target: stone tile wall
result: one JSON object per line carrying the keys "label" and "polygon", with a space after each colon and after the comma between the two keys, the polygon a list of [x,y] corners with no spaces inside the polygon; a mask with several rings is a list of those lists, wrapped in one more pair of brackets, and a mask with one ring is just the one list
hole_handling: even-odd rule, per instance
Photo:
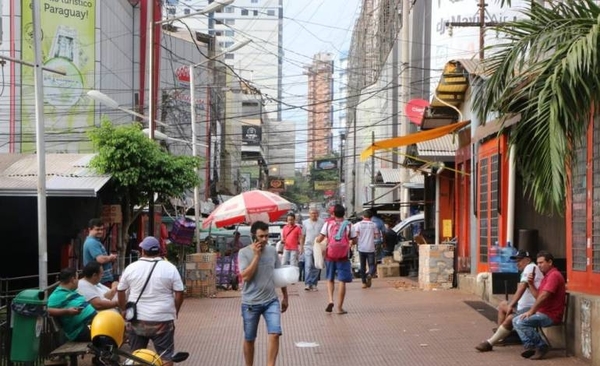
{"label": "stone tile wall", "polygon": [[418,276],[419,288],[423,290],[444,289],[448,289],[452,288],[452,282],[454,271],[454,245],[442,244],[438,245],[423,244],[419,246],[419,271]]}

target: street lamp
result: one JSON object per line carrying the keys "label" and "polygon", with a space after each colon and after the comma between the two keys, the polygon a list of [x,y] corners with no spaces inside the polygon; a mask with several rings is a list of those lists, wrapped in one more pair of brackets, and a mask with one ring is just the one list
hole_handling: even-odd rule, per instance
{"label": "street lamp", "polygon": [[[190,103],[192,142],[192,155],[197,157],[196,128],[196,110],[195,87],[195,74],[194,69],[227,53],[235,51],[251,42],[250,38],[233,45],[229,48],[218,54],[199,63],[189,65],[189,70],[190,80],[189,84],[190,88]],[[195,235],[198,241],[200,237],[200,227],[199,223],[200,215],[200,199],[199,186],[194,186],[194,208],[196,229],[195,230]],[[210,173],[210,146],[205,144],[207,151],[206,156],[207,162],[206,160],[205,191],[205,197],[208,192]],[[207,136],[207,142],[210,142],[210,132]],[[200,252],[200,246],[197,244],[197,251]],[[208,113],[210,113],[210,104],[208,107]],[[198,171],[196,167],[196,175]]]}
{"label": "street lamp", "polygon": [[[155,131],[154,124],[154,86],[153,80],[155,76],[154,63],[154,26],[179,20],[197,15],[200,15],[216,11],[221,8],[234,2],[236,0],[216,0],[196,13],[187,14],[182,16],[164,19],[159,21],[154,21],[154,8],[155,0],[152,0],[150,5],[148,6],[147,15],[148,22],[147,26],[148,40],[148,67],[149,71],[148,76],[148,81],[149,97],[148,101],[149,131],[148,137],[153,140]],[[154,235],[153,229],[154,227],[154,219],[152,197],[154,196],[151,195],[149,211],[150,216],[149,227],[150,235]],[[191,147],[196,148],[194,142]],[[198,226],[197,220],[195,225]]]}
{"label": "street lamp", "polygon": [[[111,98],[107,95],[99,91],[95,90],[91,90],[86,93],[88,97],[99,103],[104,105],[110,108],[119,110],[126,113],[142,119],[148,121],[149,117],[129,109],[120,106],[117,101]],[[153,121],[157,124],[163,126],[169,126],[165,123],[160,121]]]}

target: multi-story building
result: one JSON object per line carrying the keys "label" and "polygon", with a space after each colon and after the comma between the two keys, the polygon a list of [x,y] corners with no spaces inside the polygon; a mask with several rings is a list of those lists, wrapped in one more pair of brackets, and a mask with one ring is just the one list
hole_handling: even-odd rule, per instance
{"label": "multi-story building", "polygon": [[309,65],[305,67],[305,73],[308,77],[308,89],[307,96],[308,108],[307,139],[307,163],[310,165],[316,158],[323,157],[330,154],[332,150],[333,105],[332,104],[334,91],[333,78],[334,62],[332,53],[318,53],[313,58],[313,62]]}
{"label": "multi-story building", "polygon": [[[225,61],[239,77],[251,82],[260,92],[265,103],[264,111],[270,114],[271,120],[281,120],[282,80],[283,52],[282,44],[283,18],[283,0],[236,0],[234,3],[206,16],[191,17],[182,20],[192,29],[215,36],[219,46],[225,49],[245,39],[251,39],[252,43],[225,55]],[[170,0],[166,6],[166,16],[179,16],[192,13],[208,5],[212,1],[204,0],[188,0],[184,1]]]}

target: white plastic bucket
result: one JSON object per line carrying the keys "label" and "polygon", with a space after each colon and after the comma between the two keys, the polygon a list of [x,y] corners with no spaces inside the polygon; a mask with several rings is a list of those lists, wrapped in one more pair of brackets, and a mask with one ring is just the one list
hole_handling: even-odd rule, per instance
{"label": "white plastic bucket", "polygon": [[279,288],[288,286],[297,282],[299,278],[299,268],[295,266],[286,265],[275,269],[273,275],[275,287]]}

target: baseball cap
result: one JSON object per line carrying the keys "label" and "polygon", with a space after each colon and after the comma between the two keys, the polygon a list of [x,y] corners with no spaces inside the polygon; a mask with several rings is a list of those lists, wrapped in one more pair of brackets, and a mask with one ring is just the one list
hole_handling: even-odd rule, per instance
{"label": "baseball cap", "polygon": [[518,260],[526,257],[531,258],[531,256],[529,252],[524,250],[519,250],[516,254],[510,257],[511,260]]}
{"label": "baseball cap", "polygon": [[156,253],[158,253],[160,248],[159,242],[156,238],[152,236],[149,236],[143,239],[143,240],[139,245],[140,248],[147,252],[151,254]]}

